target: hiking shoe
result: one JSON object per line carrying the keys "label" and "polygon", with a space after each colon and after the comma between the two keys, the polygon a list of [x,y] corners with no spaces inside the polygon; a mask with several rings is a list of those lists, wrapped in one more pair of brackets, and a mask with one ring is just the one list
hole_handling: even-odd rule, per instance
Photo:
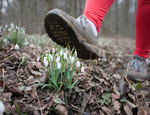
{"label": "hiking shoe", "polygon": [[51,39],[58,44],[64,47],[68,46],[69,45],[71,49],[72,49],[74,46],[77,51],[77,55],[79,58],[88,59],[95,59],[99,57],[98,42],[98,38],[94,36],[93,32],[89,24],[86,19],[86,15],[82,15],[76,19],[75,19],[64,12],[58,9],[54,9],[50,11],[49,11],[46,16],[45,19],[45,27],[46,31]]}
{"label": "hiking shoe", "polygon": [[145,81],[148,77],[148,68],[147,70],[148,66],[147,63],[144,58],[140,57],[141,56],[134,55],[131,61],[128,66],[128,70],[127,75],[130,79],[136,82],[141,82]]}

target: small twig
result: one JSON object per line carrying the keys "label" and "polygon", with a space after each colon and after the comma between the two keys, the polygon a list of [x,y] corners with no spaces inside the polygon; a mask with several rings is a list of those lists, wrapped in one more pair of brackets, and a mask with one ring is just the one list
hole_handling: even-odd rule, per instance
{"label": "small twig", "polygon": [[4,72],[4,68],[2,69],[3,81],[3,92],[5,89],[5,83]]}
{"label": "small twig", "polygon": [[63,81],[63,82],[55,94],[48,108],[48,110],[49,110],[56,96],[63,85],[65,81],[65,77]]}
{"label": "small twig", "polygon": [[111,114],[112,112],[104,105]]}
{"label": "small twig", "polygon": [[[0,62],[1,63],[7,60],[8,59],[14,55],[16,54],[13,54],[11,55],[7,58],[6,58]],[[3,64],[0,65],[1,66]]]}
{"label": "small twig", "polygon": [[140,92],[143,97],[145,103],[147,103],[145,97],[141,91]]}
{"label": "small twig", "polygon": [[128,83],[129,85],[132,89],[134,92],[135,89],[131,84],[127,78],[124,74],[122,74],[125,79]]}
{"label": "small twig", "polygon": [[43,115],[40,102],[36,89],[35,85],[33,84],[35,91],[38,101],[41,114],[42,115]]}
{"label": "small twig", "polygon": [[18,73],[20,66],[22,62],[23,61],[21,61],[18,67],[17,72],[17,76],[15,80],[15,82],[18,77]]}
{"label": "small twig", "polygon": [[129,68],[128,66],[131,61],[131,59],[127,64],[126,74],[124,74],[126,75],[122,74],[125,79],[128,83],[130,87],[131,87],[133,91],[136,89],[133,87],[132,86],[128,79],[127,78],[128,67]]}

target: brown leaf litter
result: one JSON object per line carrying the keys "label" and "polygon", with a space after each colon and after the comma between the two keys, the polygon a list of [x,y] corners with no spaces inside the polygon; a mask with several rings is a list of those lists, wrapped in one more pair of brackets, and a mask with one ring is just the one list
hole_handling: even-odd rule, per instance
{"label": "brown leaf litter", "polygon": [[[77,78],[79,82],[73,89],[66,92],[62,91],[57,91],[51,88],[47,88],[35,87],[33,84],[42,82],[46,83],[48,78],[46,68],[45,70],[41,58],[39,62],[37,62],[37,57],[40,55],[45,54],[47,50],[52,50],[52,48],[45,46],[42,50],[41,46],[30,45],[23,48],[19,50],[15,50],[13,45],[11,45],[1,51],[0,52],[0,95],[0,100],[4,102],[6,110],[7,115],[13,114],[17,114],[16,105],[21,115],[22,114],[33,115],[41,115],[39,114],[48,115],[57,115],[55,114],[64,115],[85,115],[89,114],[94,115],[118,115],[122,114],[129,115],[146,115],[150,114],[150,88],[149,90],[150,82],[148,81],[144,82],[141,90],[132,90],[126,80],[122,75],[123,71],[126,69],[126,65],[130,58],[129,56],[120,56],[115,53],[102,52],[103,54],[99,60],[95,60],[93,61],[80,59],[81,63],[85,65],[85,73],[79,73]],[[121,94],[119,90],[120,88],[119,82],[122,77],[124,79],[121,81],[123,89]],[[26,63],[22,64],[22,60],[25,56]],[[109,99],[111,101],[109,104]]]}

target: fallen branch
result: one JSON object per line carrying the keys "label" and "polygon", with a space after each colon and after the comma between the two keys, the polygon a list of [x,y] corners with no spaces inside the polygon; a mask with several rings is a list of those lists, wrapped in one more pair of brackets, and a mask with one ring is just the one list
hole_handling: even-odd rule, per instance
{"label": "fallen branch", "polygon": [[33,84],[35,91],[38,101],[41,114],[42,115],[43,115],[40,102],[36,89],[35,85]]}
{"label": "fallen branch", "polygon": [[56,96],[63,85],[65,81],[65,80],[64,78],[63,82],[55,94],[48,108],[49,111],[50,109],[50,108]]}
{"label": "fallen branch", "polygon": [[8,59],[14,55],[15,55],[15,53],[11,55],[7,58],[6,58],[0,62],[1,63],[3,64],[1,64],[0,65],[1,66],[4,64],[2,62],[6,61]]}
{"label": "fallen branch", "polygon": [[3,92],[5,89],[5,81],[4,72],[4,68],[2,69],[3,81]]}

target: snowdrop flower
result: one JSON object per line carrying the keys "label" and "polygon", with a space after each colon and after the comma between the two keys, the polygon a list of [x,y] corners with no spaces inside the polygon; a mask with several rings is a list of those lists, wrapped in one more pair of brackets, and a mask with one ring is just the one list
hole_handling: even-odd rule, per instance
{"label": "snowdrop flower", "polygon": [[57,69],[60,69],[61,67],[61,63],[58,62],[57,65]]}
{"label": "snowdrop flower", "polygon": [[64,59],[67,59],[67,53],[65,51],[64,55]]}
{"label": "snowdrop flower", "polygon": [[1,31],[1,26],[0,28],[0,33]]}
{"label": "snowdrop flower", "polygon": [[3,114],[5,110],[5,108],[4,104],[0,101],[0,113],[2,113]]}
{"label": "snowdrop flower", "polygon": [[58,63],[60,59],[60,56],[56,58],[56,63]]}
{"label": "snowdrop flower", "polygon": [[13,28],[14,28],[14,24],[12,22],[10,26]]}
{"label": "snowdrop flower", "polygon": [[61,50],[60,52],[60,56],[62,56],[63,55],[63,51]]}
{"label": "snowdrop flower", "polygon": [[22,31],[25,29],[21,28],[21,32]]}
{"label": "snowdrop flower", "polygon": [[18,27],[18,26],[15,27],[17,31]]}
{"label": "snowdrop flower", "polygon": [[16,51],[18,48],[19,50],[19,45],[17,43],[15,46]]}
{"label": "snowdrop flower", "polygon": [[38,55],[37,60],[38,63],[40,59],[40,58]]}
{"label": "snowdrop flower", "polygon": [[6,39],[3,40],[5,44],[8,44],[10,42]]}
{"label": "snowdrop flower", "polygon": [[53,61],[53,57],[50,53],[49,55],[49,60],[52,61]]}
{"label": "snowdrop flower", "polygon": [[55,53],[55,48],[54,49],[53,47],[52,52]]}
{"label": "snowdrop flower", "polygon": [[11,30],[9,27],[8,31],[10,32]]}
{"label": "snowdrop flower", "polygon": [[76,51],[74,52],[75,56],[77,56],[77,52]]}
{"label": "snowdrop flower", "polygon": [[71,60],[72,56],[70,54],[69,58],[71,62]]}
{"label": "snowdrop flower", "polygon": [[5,31],[5,28],[2,30]]}
{"label": "snowdrop flower", "polygon": [[44,57],[44,64],[46,68],[48,65],[47,57]]}
{"label": "snowdrop flower", "polygon": [[5,28],[7,28],[8,27],[6,23]]}
{"label": "snowdrop flower", "polygon": [[80,67],[80,61],[77,61],[76,64],[76,68]]}
{"label": "snowdrop flower", "polygon": [[84,71],[84,67],[82,65],[81,70],[82,74]]}
{"label": "snowdrop flower", "polygon": [[71,62],[72,65],[75,59],[72,55],[70,62]]}
{"label": "snowdrop flower", "polygon": [[13,31],[14,32],[16,32],[15,28]]}
{"label": "snowdrop flower", "polygon": [[66,54],[68,54],[68,51],[66,49]]}

